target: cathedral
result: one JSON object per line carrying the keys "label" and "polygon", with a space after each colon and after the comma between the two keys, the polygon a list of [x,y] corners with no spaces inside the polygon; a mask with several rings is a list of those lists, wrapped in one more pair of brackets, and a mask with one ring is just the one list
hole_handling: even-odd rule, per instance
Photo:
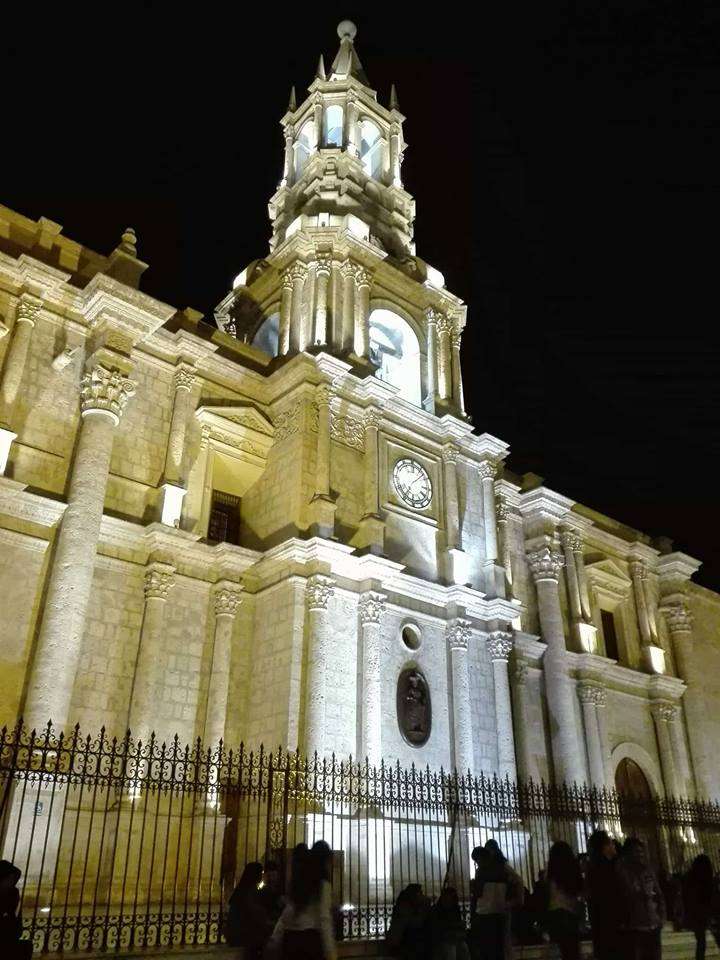
{"label": "cathedral", "polygon": [[720,774],[711,753],[720,731],[720,596],[692,582],[701,562],[585,506],[509,465],[509,443],[473,427],[463,399],[462,339],[477,336],[477,319],[446,286],[441,269],[418,256],[413,237],[415,201],[403,182],[404,120],[395,90],[382,103],[362,68],[352,22],[340,23],[338,53],[328,68],[321,58],[305,98],[293,95],[281,122],[284,140],[279,183],[269,202],[270,246],[239,272],[209,324],[199,313],[160,302],[140,288],[145,269],[131,228],[107,256],[65,236],[59,223],[0,208],[0,722],[98,731],[214,743],[259,745],[400,764],[612,787],[633,784],[656,796],[720,797]]}

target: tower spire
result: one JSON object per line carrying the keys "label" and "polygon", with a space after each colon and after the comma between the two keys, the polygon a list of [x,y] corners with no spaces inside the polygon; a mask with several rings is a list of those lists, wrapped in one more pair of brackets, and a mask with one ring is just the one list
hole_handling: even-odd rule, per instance
{"label": "tower spire", "polygon": [[391,83],[390,100],[390,109],[398,111],[400,110],[399,105],[395,83]]}
{"label": "tower spire", "polygon": [[340,47],[331,67],[331,74],[338,79],[354,78],[364,85],[369,87],[369,82],[354,46],[354,39],[357,33],[357,28],[351,20],[343,20],[338,24],[337,31],[340,41]]}
{"label": "tower spire", "polygon": [[319,60],[316,72],[316,78],[325,81],[326,79],[326,74],[324,62],[324,58],[322,54],[320,54]]}
{"label": "tower spire", "polygon": [[288,112],[294,112],[297,108],[296,95],[295,86],[292,86],[291,88],[288,106]]}

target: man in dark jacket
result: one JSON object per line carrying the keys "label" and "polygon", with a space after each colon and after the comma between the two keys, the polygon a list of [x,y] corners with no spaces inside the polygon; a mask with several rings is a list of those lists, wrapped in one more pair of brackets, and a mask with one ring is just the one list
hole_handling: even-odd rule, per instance
{"label": "man in dark jacket", "polygon": [[589,837],[588,844],[589,861],[587,873],[587,897],[593,946],[593,953],[595,960],[617,960],[620,951],[618,939],[621,906],[619,902],[615,867],[617,856],[616,846],[611,837],[603,830],[597,830]]}
{"label": "man in dark jacket", "polygon": [[632,960],[660,960],[662,951],[661,940],[661,931],[666,918],[664,898],[656,875],[648,861],[645,845],[639,838],[631,837],[626,842],[616,868],[619,901],[622,909],[620,928],[622,941],[625,947],[625,956]]}

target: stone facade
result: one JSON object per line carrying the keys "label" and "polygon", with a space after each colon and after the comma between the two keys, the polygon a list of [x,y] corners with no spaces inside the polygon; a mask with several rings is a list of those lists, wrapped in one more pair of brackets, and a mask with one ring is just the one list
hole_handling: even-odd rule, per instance
{"label": "stone facade", "polygon": [[[653,790],[719,796],[720,782],[709,751],[720,730],[720,597],[692,583],[699,562],[510,471],[506,442],[474,431],[465,413],[459,357],[467,307],[446,289],[441,273],[416,256],[412,234],[415,201],[402,187],[403,120],[396,98],[384,108],[368,85],[346,28],[330,73],[320,69],[303,104],[292,101],[283,120],[286,148],[282,179],[270,205],[273,231],[269,254],[245,268],[217,309],[215,328],[140,291],[141,262],[130,230],[108,258],[0,206],[0,591],[4,599],[0,639],[0,721],[107,728],[109,732],[247,742],[411,764],[612,785],[619,760],[634,759]],[[398,677],[409,668],[422,673],[430,693],[432,719],[428,742],[416,747],[401,732],[397,716]],[[212,536],[218,515],[230,524],[224,537]]]}

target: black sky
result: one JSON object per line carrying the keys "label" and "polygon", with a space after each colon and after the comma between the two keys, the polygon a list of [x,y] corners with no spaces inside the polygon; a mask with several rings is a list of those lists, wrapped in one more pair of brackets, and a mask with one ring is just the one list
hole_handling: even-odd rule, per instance
{"label": "black sky", "polygon": [[150,263],[143,289],[179,307],[191,305],[209,316],[243,265],[267,251],[267,201],[280,177],[282,145],[279,123],[293,82],[300,95],[312,78],[320,51],[330,60],[337,48],[336,21],[347,15],[358,24],[357,50],[383,102],[394,79],[406,121],[405,185],[417,198],[417,254],[444,272],[449,288],[470,303],[463,359],[468,405],[476,426],[510,442],[512,468],[544,475],[549,486],[652,535],[664,534],[705,563],[697,580],[720,589],[717,506],[720,410],[717,269],[720,222],[720,13],[710,5],[628,2],[611,11],[605,4],[494,4],[507,15],[474,15],[447,2],[422,14],[382,5],[338,9],[334,16],[296,3],[296,13],[276,6],[250,14],[247,7],[146,5],[63,7],[52,15],[19,14],[4,32],[5,121],[15,132],[2,144],[0,201],[33,218],[43,215],[63,224],[65,235],[106,253],[129,224],[137,229],[141,256]]}

